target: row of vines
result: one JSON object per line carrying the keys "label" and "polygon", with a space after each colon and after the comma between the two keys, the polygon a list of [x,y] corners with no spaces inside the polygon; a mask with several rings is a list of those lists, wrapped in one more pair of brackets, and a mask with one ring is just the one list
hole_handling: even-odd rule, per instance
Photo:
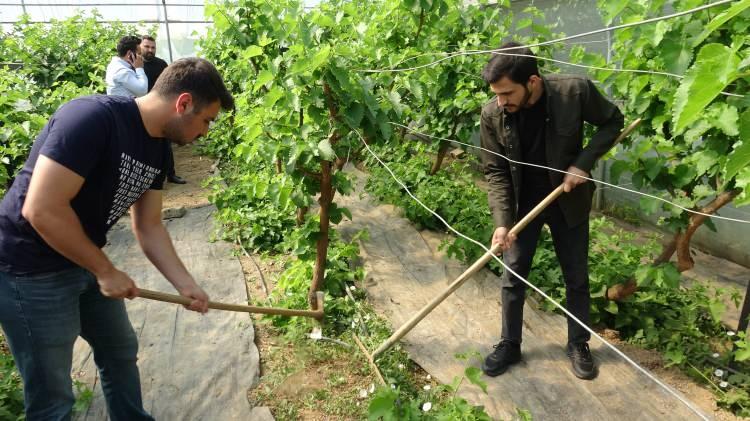
{"label": "row of vines", "polygon": [[[325,290],[336,304],[327,317],[331,335],[341,334],[355,317],[351,302],[345,299],[345,290],[364,275],[355,265],[358,239],[344,238],[332,227],[352,214],[336,204],[335,197],[353,192],[353,178],[343,169],[348,162],[365,165],[371,174],[366,188],[371,195],[404,208],[404,214],[423,227],[444,230],[440,222],[410,199],[363,147],[366,143],[388,162],[416,195],[464,233],[481,241],[488,241],[493,228],[484,193],[476,184],[476,158],[444,162],[450,142],[415,140],[399,124],[408,125],[433,136],[469,142],[477,130],[481,105],[492,97],[479,76],[488,54],[457,55],[430,66],[423,66],[457,52],[495,48],[510,37],[527,44],[556,38],[540,11],[530,7],[515,17],[508,2],[468,4],[453,0],[384,0],[369,2],[326,1],[307,11],[299,1],[244,0],[207,6],[214,25],[201,42],[201,53],[220,66],[237,98],[238,110],[224,119],[202,148],[222,160],[222,184],[216,182],[211,200],[218,206],[223,236],[265,253],[290,252],[296,256],[280,279],[274,300],[283,305],[304,307],[314,301],[313,290]],[[613,154],[612,179],[628,174],[639,189],[649,189],[687,208],[713,213],[730,202],[739,207],[750,202],[750,98],[744,95],[748,87],[750,2],[742,0],[731,5],[615,32],[611,61],[574,46],[570,52],[571,61],[599,67],[667,72],[682,76],[597,70],[589,74],[620,102],[628,120],[645,119],[638,132]],[[641,212],[664,211],[663,226],[675,234],[660,250],[655,240],[640,246],[630,245],[634,236],[601,219],[592,224],[591,272],[594,324],[619,330],[622,338],[663,352],[668,362],[715,389],[720,404],[740,414],[750,415],[750,348],[743,332],[727,334],[719,319],[726,310],[721,297],[729,293],[737,303],[740,294],[681,285],[681,272],[693,266],[689,251],[690,237],[702,224],[713,230],[712,220],[643,198]],[[605,24],[632,22],[697,6],[701,1],[600,1]],[[564,290],[548,237],[543,237],[531,278],[563,302]],[[448,253],[467,262],[475,260],[483,251],[463,239],[445,242]],[[534,49],[537,55],[550,57],[564,48],[558,43]],[[277,324],[293,330],[301,322],[278,319]],[[385,355],[379,362],[387,376],[393,373]],[[555,72],[559,69],[543,62],[542,72]],[[669,263],[675,253],[678,264]]]}

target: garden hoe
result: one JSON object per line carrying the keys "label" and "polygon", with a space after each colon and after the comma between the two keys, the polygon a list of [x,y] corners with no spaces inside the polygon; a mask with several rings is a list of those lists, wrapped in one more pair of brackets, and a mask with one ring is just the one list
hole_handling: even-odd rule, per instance
{"label": "garden hoe", "polygon": [[[479,270],[500,251],[499,245],[495,245],[455,280],[451,283],[449,287],[436,297],[401,327],[373,352],[372,359],[389,348],[404,336],[412,329],[437,306],[455,291],[467,280],[475,273]],[[509,234],[518,234],[532,220],[563,193],[563,186],[562,183],[510,230]],[[633,131],[642,119],[638,119],[633,122],[619,135],[614,144],[618,143]]]}
{"label": "garden hoe", "polygon": [[[244,305],[231,304],[209,301],[208,308],[220,310],[239,312],[254,313],[274,315],[290,316],[311,317],[321,321],[324,315],[324,293],[317,290],[316,310],[303,310],[289,309],[270,307],[263,307]],[[183,296],[144,289],[139,289],[139,297],[163,302],[167,302],[185,305],[189,305],[192,300]]]}

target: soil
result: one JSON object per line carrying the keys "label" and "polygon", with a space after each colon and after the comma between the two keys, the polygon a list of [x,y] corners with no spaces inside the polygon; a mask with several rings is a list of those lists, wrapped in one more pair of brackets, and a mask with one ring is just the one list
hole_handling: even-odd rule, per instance
{"label": "soil", "polygon": [[202,186],[203,182],[213,173],[214,162],[212,159],[198,155],[194,145],[182,146],[172,145],[175,162],[175,171],[177,175],[188,182],[185,184],[176,184],[165,181],[163,193],[163,209],[180,207],[191,208],[204,206],[209,204],[208,197],[210,190]]}
{"label": "soil", "polygon": [[[332,373],[341,371],[341,367],[335,367],[335,362],[324,364],[310,364],[298,371],[290,374],[280,382],[268,382],[274,372],[284,369],[283,362],[295,357],[291,344],[285,339],[275,334],[272,328],[262,323],[255,323],[256,343],[259,349],[261,361],[261,380],[257,388],[248,392],[248,400],[255,406],[270,406],[275,415],[280,410],[278,406],[289,400],[310,398],[317,391],[329,388],[325,380]],[[664,360],[658,352],[643,349],[621,341],[616,331],[607,330],[599,332],[633,359],[656,375],[660,379],[682,393],[691,401],[717,420],[731,421],[743,419],[717,407],[713,393],[702,385],[698,384],[676,367],[664,367]],[[188,184],[181,185],[165,183],[164,208],[175,207],[199,207],[207,205],[209,190],[202,186],[203,181],[213,174],[214,163],[211,159],[197,155],[193,146],[174,148],[177,175],[185,179]],[[249,296],[260,302],[265,301],[266,294],[261,286],[261,271],[268,290],[272,290],[277,276],[283,271],[285,256],[272,259],[254,255],[251,259],[237,247],[237,253],[244,272]],[[366,390],[373,381],[369,376],[352,373],[342,380],[342,386]],[[319,420],[344,419],[316,409],[305,408],[296,415],[303,420]],[[259,400],[261,391],[273,392],[273,402]],[[272,362],[267,357],[275,354]]]}

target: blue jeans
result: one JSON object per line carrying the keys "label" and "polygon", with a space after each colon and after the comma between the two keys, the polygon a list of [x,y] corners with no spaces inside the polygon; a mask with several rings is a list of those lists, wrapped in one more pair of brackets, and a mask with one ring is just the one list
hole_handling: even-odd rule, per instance
{"label": "blue jeans", "polygon": [[105,298],[100,292],[95,277],[84,269],[76,268],[58,272],[27,276],[18,276],[0,272],[0,322],[24,384],[25,407],[27,420],[69,420],[75,399],[72,388],[71,371],[74,341],[80,335],[91,345],[111,420],[154,420],[143,408],[139,374],[136,362],[138,349],[137,338],[128,318],[123,300]]}

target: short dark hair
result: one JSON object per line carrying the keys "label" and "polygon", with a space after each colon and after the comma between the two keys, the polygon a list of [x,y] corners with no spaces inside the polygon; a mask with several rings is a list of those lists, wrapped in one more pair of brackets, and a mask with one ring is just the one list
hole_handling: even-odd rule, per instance
{"label": "short dark hair", "polygon": [[118,42],[116,49],[119,57],[123,57],[130,51],[137,52],[137,47],[141,42],[141,38],[134,36],[123,36]]}
{"label": "short dark hair", "polygon": [[[488,83],[496,83],[504,77],[508,77],[512,81],[519,84],[525,84],[532,75],[539,75],[537,60],[532,51],[528,48],[516,42],[509,42],[500,46],[500,50],[512,50],[507,52],[511,54],[521,54],[525,56],[519,56],[498,54],[494,54],[482,71],[482,78]],[[498,51],[499,54],[507,51]]]}
{"label": "short dark hair", "polygon": [[218,100],[224,110],[234,110],[234,100],[231,94],[227,89],[218,71],[212,63],[202,58],[190,57],[192,58],[183,58],[175,61],[166,68],[158,78],[152,90],[163,97],[171,97],[185,93],[191,94],[198,110],[211,103]]}
{"label": "short dark hair", "polygon": [[149,35],[142,35],[141,38],[142,42],[144,40],[149,40],[153,42],[156,42],[155,38],[153,36]]}

